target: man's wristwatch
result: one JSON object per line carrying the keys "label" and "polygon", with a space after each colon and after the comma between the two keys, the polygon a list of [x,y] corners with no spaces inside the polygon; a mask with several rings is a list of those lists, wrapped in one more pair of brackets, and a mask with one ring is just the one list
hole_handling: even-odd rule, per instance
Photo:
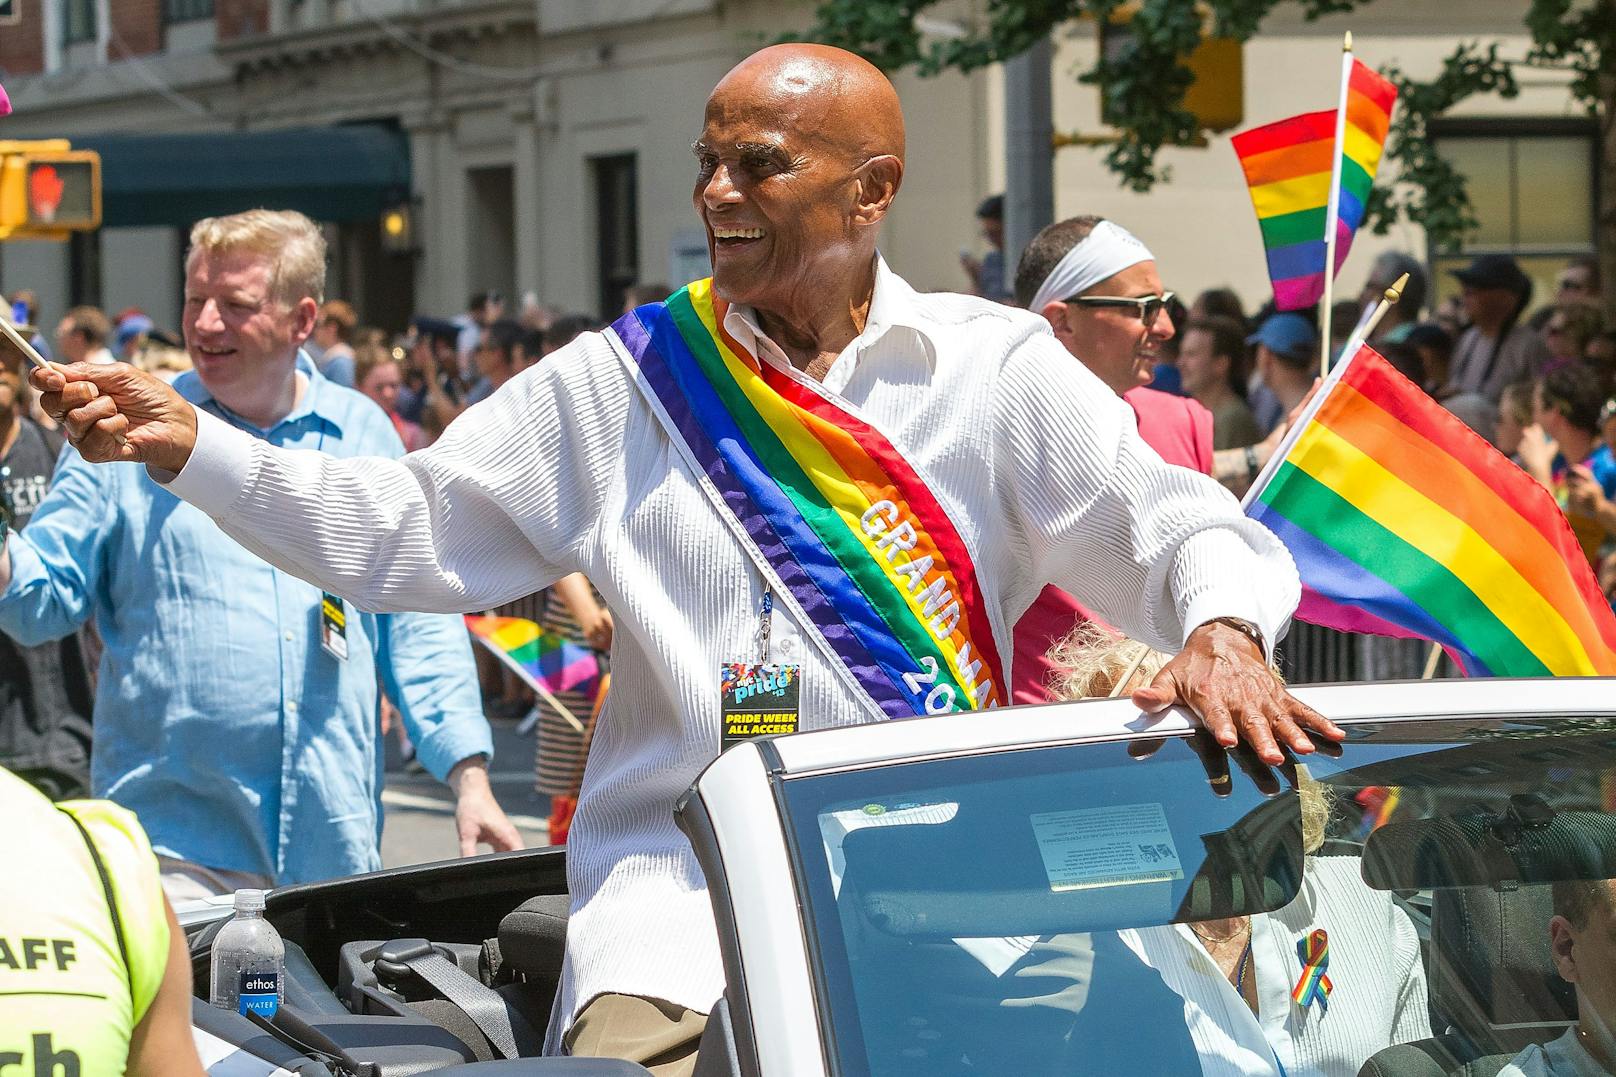
{"label": "man's wristwatch", "polygon": [[1244,635],[1254,643],[1258,649],[1260,655],[1266,660],[1268,654],[1261,628],[1245,619],[1230,616],[1213,618],[1204,624],[1219,624],[1233,629]]}

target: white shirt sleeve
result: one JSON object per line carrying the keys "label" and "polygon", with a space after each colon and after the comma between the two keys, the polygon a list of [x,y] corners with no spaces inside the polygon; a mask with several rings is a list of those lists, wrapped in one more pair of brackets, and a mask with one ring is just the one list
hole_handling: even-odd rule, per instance
{"label": "white shirt sleeve", "polygon": [[995,403],[995,471],[1008,521],[1026,543],[1033,577],[1065,589],[1132,637],[1174,653],[1194,628],[1218,616],[1240,617],[1259,626],[1270,646],[1281,636],[1300,597],[1298,577],[1289,553],[1267,529],[1244,516],[1231,494],[1207,476],[1165,463],[1140,437],[1131,410],[1049,334],[1030,333],[1014,344],[1001,369]]}
{"label": "white shirt sleeve", "polygon": [[341,459],[319,452],[279,449],[198,409],[198,442],[185,468],[168,482],[168,490],[206,511],[232,538],[265,559],[370,611],[466,612],[488,608],[528,594],[581,567],[579,554],[622,467],[622,444],[630,386],[604,338],[591,332],[553,354],[456,419],[435,445],[397,460],[367,457]]}

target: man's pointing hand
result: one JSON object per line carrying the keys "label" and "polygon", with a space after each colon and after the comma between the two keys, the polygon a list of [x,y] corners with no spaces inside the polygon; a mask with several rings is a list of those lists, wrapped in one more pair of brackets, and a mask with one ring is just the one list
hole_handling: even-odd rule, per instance
{"label": "man's pointing hand", "polygon": [[195,444],[197,420],[194,408],[165,382],[126,363],[98,364],[77,363],[69,365],[53,364],[50,371],[34,369],[29,382],[41,395],[41,404],[46,413],[62,425],[71,442],[88,462],[133,461],[176,473],[184,467]]}

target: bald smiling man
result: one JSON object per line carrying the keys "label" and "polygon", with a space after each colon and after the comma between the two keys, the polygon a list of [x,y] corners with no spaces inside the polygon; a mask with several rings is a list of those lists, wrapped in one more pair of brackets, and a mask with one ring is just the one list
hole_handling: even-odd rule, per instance
{"label": "bald smiling man", "polygon": [[[725,700],[778,691],[792,728],[812,729],[1004,704],[1011,627],[1047,582],[1074,593],[1131,636],[1180,654],[1134,700],[1152,712],[1186,702],[1225,746],[1245,737],[1264,759],[1313,750],[1304,728],[1338,739],[1340,730],[1287,696],[1264,662],[1299,598],[1296,573],[1284,549],[1209,478],[1166,466],[1139,438],[1126,404],[1064,351],[1040,316],[968,296],[917,294],[877,254],[877,232],[904,178],[904,125],[895,90],[880,72],[849,52],[788,44],[758,51],[725,76],[710,96],[695,151],[694,209],[706,227],[714,274],[554,353],[463,414],[435,446],[393,462],[281,451],[197,410],[133,368],[61,367],[33,378],[86,457],[143,461],[256,554],[370,610],[470,611],[490,608],[577,571],[594,581],[616,617],[612,689],[596,736],[568,848],[573,914],[551,1049],[653,1062],[655,1073],[686,1074],[724,978],[705,881],[671,814],[675,799],[742,728],[725,727]],[[835,468],[856,470],[867,482],[833,481]]]}

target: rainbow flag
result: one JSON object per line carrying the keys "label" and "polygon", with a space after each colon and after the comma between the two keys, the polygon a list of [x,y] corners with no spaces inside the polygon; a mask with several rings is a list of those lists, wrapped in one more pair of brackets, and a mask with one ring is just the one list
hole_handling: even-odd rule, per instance
{"label": "rainbow flag", "polygon": [[635,363],[666,418],[665,425],[722,497],[722,511],[730,513],[858,684],[889,717],[904,717],[999,705],[1003,676],[972,559],[950,518],[925,480],[881,432],[808,382],[753,358],[722,329],[727,305],[713,293],[710,279],[691,284],[662,303],[644,305],[616,321],[610,330]]}
{"label": "rainbow flag", "polygon": [[[1330,194],[1336,159],[1337,110],[1328,110],[1300,115],[1237,134],[1231,140],[1242,167],[1259,223],[1278,310],[1295,310],[1315,304],[1323,295]],[[1344,133],[1336,227],[1335,271],[1343,264],[1362,219],[1385,143],[1397,88],[1355,58],[1346,82]]]}
{"label": "rainbow flag", "polygon": [[1359,791],[1353,798],[1363,810],[1358,829],[1358,837],[1362,840],[1381,827],[1391,821],[1401,799],[1400,787],[1370,786]]}
{"label": "rainbow flag", "polygon": [[1579,544],[1549,492],[1393,368],[1383,357],[1364,345],[1332,373],[1311,416],[1246,497],[1246,512],[1278,535],[1296,561],[1304,591],[1297,618],[1344,631],[1426,639],[1440,643],[1469,676],[1616,675],[1616,617],[1601,593]]}
{"label": "rainbow flag", "polygon": [[599,656],[591,649],[546,632],[536,622],[520,618],[467,615],[464,620],[472,635],[509,666],[550,693],[580,692],[593,697],[600,685],[602,672]]}

